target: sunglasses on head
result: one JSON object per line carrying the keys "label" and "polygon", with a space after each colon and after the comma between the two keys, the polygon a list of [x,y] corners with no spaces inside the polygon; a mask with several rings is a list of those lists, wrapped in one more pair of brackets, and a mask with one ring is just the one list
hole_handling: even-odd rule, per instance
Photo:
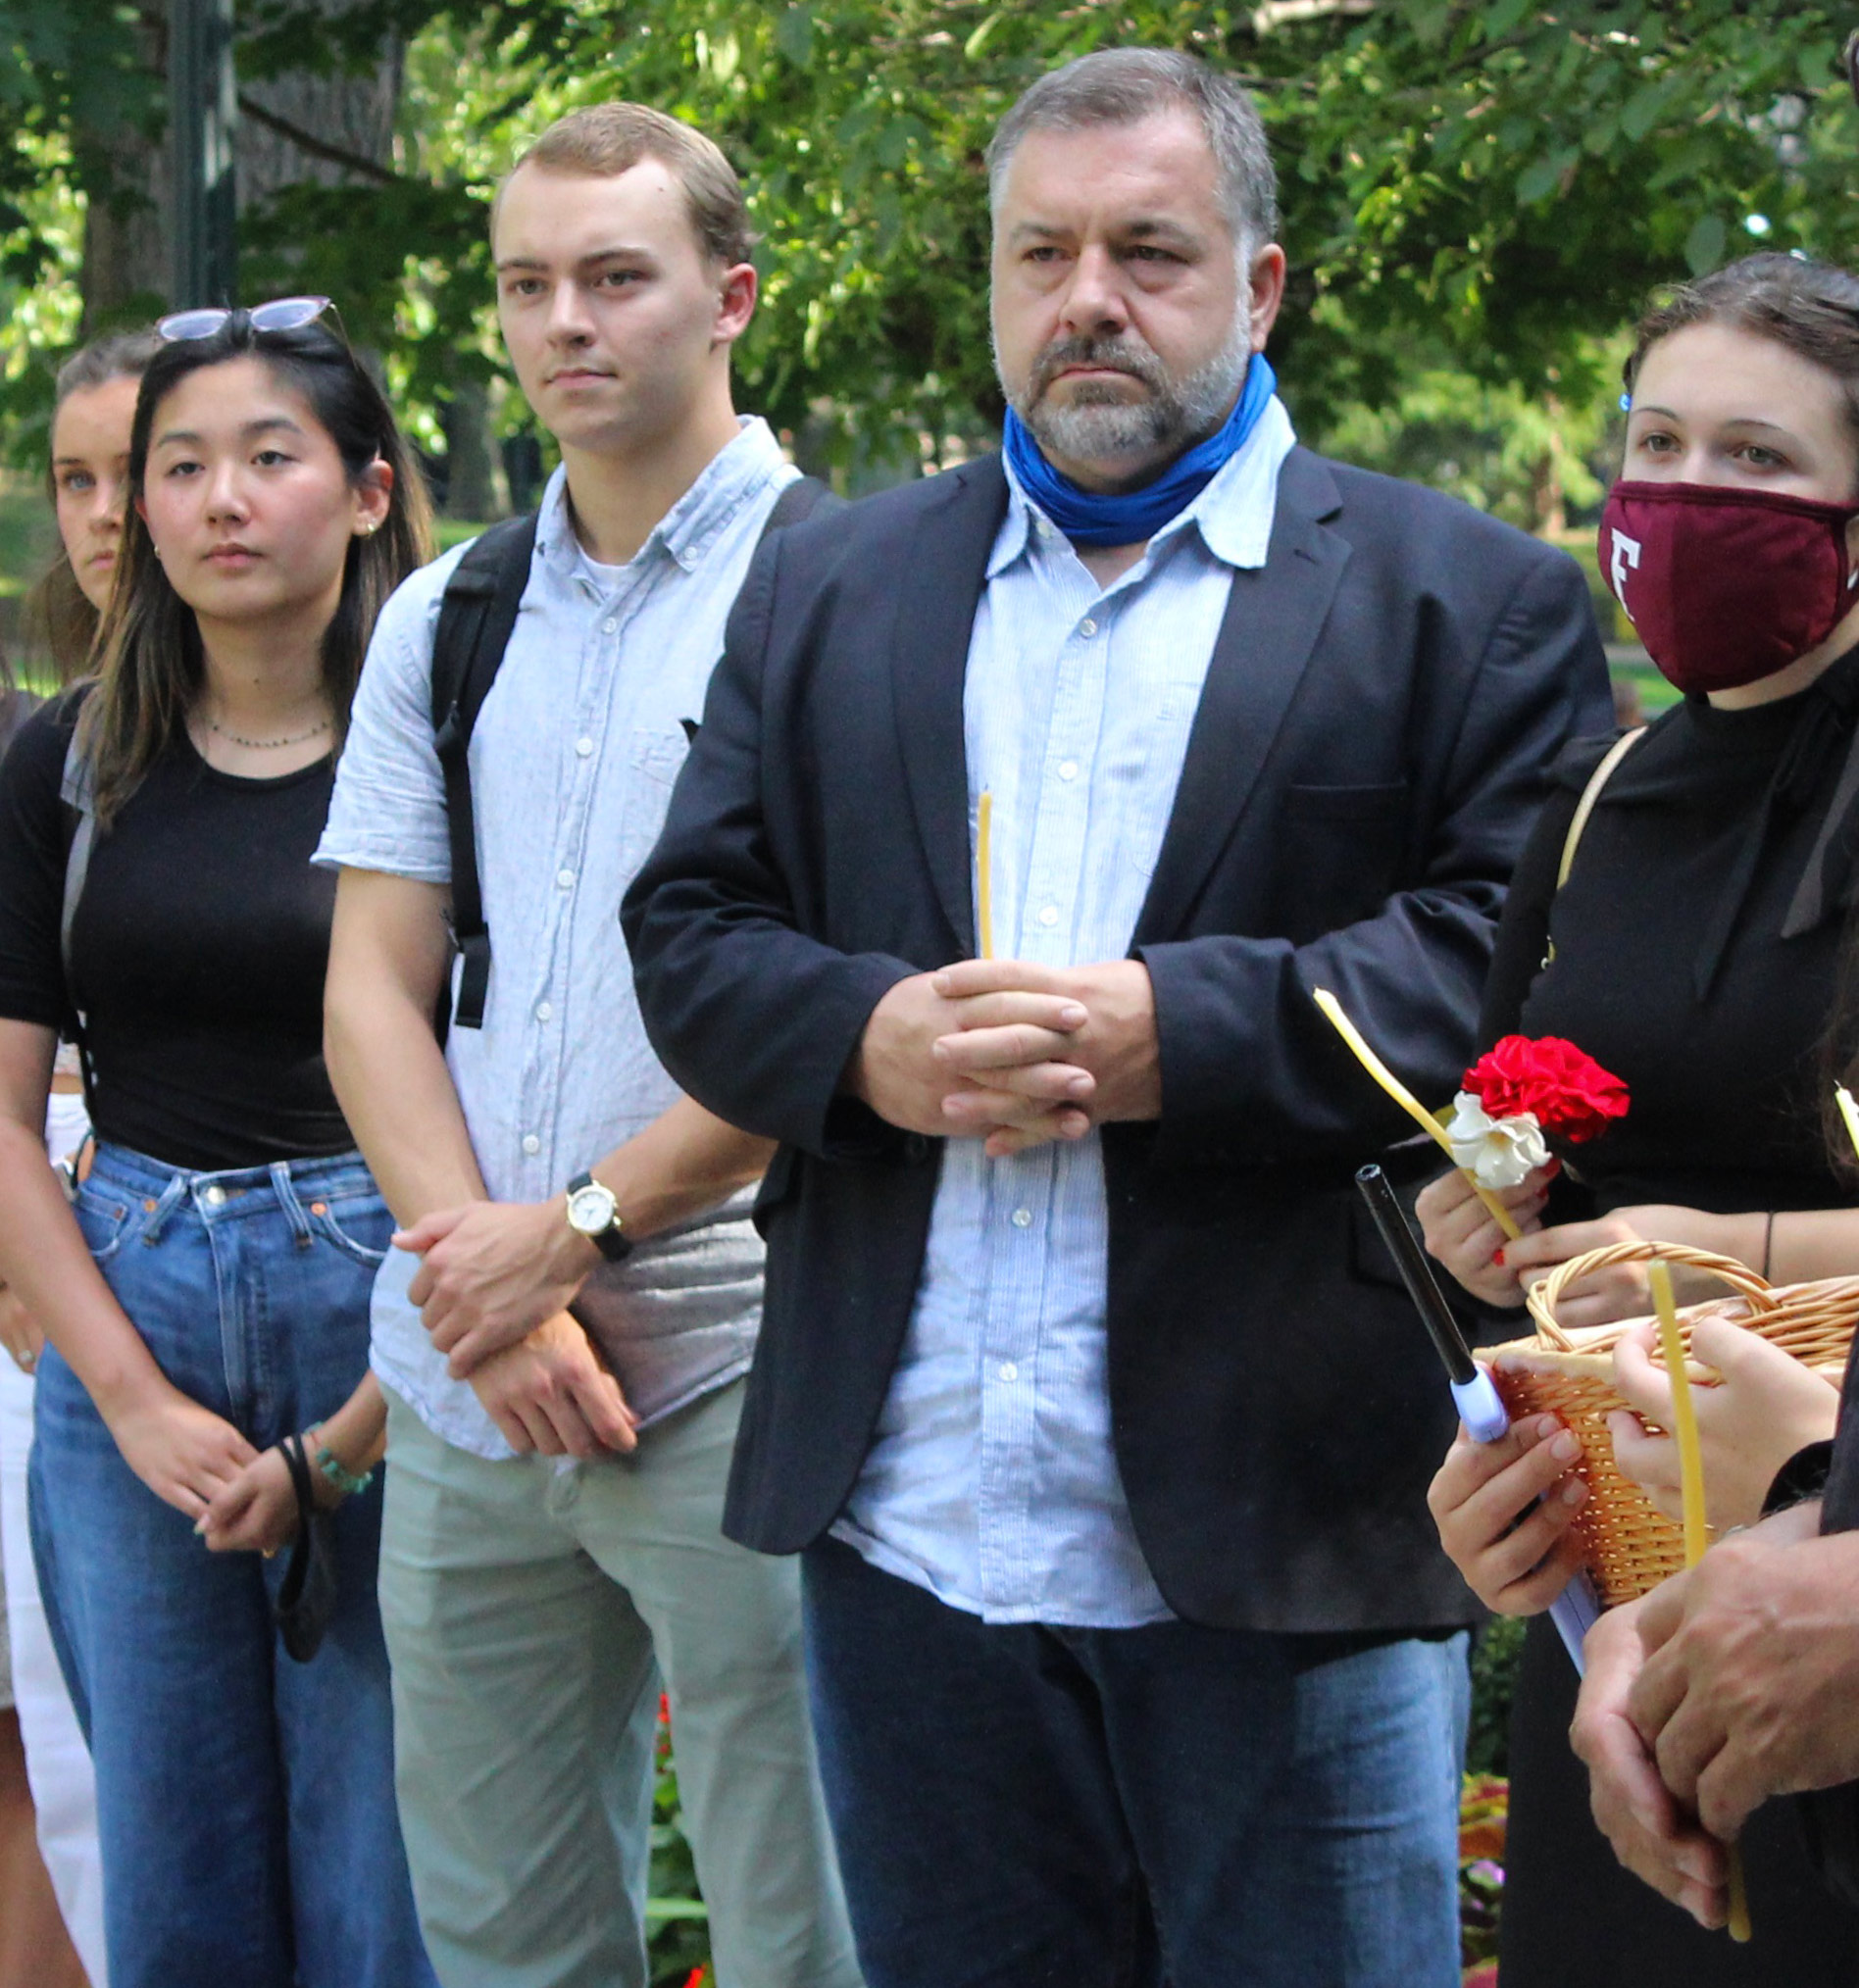
{"label": "sunglasses on head", "polygon": [[299,296],[267,301],[241,313],[236,307],[203,307],[171,314],[157,321],[155,330],[162,339],[172,342],[197,340],[214,335],[236,315],[244,315],[256,331],[273,332],[294,329],[313,322],[330,308],[331,299],[320,296]]}

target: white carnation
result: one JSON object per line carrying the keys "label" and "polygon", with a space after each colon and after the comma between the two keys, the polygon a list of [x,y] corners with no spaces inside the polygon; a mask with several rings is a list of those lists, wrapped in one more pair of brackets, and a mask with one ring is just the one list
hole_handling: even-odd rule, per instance
{"label": "white carnation", "polygon": [[1536,1116],[1528,1113],[1500,1119],[1489,1117],[1476,1093],[1461,1090],[1454,1099],[1454,1114],[1444,1126],[1455,1162],[1485,1189],[1504,1189],[1520,1185],[1532,1170],[1546,1164],[1549,1156]]}

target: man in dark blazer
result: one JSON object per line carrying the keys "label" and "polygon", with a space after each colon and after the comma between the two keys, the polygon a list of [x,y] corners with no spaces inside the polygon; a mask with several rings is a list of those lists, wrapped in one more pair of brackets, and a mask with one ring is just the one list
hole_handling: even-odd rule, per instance
{"label": "man in dark blazer", "polygon": [[1470,1598],[1437,1550],[1423,1492],[1452,1426],[1442,1379],[1350,1186],[1352,1170],[1406,1129],[1311,1004],[1326,985],[1423,1098],[1445,1100],[1467,1061],[1495,919],[1549,760],[1574,733],[1610,728],[1607,680],[1581,575],[1567,558],[1439,496],[1326,462],[1296,447],[1263,350],[1283,290],[1270,160],[1249,99],[1192,58],[1135,49],[1086,57],[1028,91],[991,147],[994,342],[1011,413],[1006,463],[993,456],[779,535],[751,570],[666,827],[624,908],[647,1031],[678,1082],[729,1120],[782,1142],[761,1193],[769,1290],[725,1525],[767,1553],[802,1553],[817,1733],[863,1963],[871,1988],[1008,1983],[1441,1987],[1458,1979],[1455,1822]]}

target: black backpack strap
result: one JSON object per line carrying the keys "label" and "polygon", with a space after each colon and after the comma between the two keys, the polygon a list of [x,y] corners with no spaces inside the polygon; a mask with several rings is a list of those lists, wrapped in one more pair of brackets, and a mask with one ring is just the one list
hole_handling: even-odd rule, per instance
{"label": "black backpack strap", "polygon": [[87,1019],[78,1000],[73,963],[73,934],[75,917],[84,887],[97,829],[92,770],[80,752],[77,735],[75,731],[67,746],[61,778],[60,798],[72,821],[72,834],[66,852],[60,922],[60,953],[67,993],[75,1024],[74,1042],[78,1054],[86,1107],[94,1121],[94,1079],[87,1044]]}
{"label": "black backpack strap", "polygon": [[[436,748],[444,780],[450,852],[453,937],[463,960],[457,997],[449,1019],[462,1027],[482,1028],[491,961],[490,941],[481,902],[469,760],[471,735],[512,634],[530,570],[538,521],[533,515],[493,526],[475,541],[461,559],[444,591],[434,637],[431,671],[431,711]],[[838,508],[842,504],[819,478],[802,477],[783,487],[765,521],[761,537],[807,519],[822,507]],[[437,1031],[443,1041],[447,1017],[442,999]]]}
{"label": "black backpack strap", "polygon": [[810,518],[825,503],[829,511],[844,508],[844,500],[836,497],[825,482],[812,476],[804,476],[786,485],[779,494],[765,522],[761,536],[764,541],[773,532]]}
{"label": "black backpack strap", "polygon": [[[482,908],[468,750],[474,726],[501,664],[529,575],[537,528],[535,514],[491,527],[469,548],[446,584],[434,636],[431,671],[431,708],[435,746],[444,781],[450,849],[453,938],[464,961],[452,1019],[464,1027],[482,1028],[490,967],[490,942]],[[444,1002],[438,1031],[444,1035]]]}

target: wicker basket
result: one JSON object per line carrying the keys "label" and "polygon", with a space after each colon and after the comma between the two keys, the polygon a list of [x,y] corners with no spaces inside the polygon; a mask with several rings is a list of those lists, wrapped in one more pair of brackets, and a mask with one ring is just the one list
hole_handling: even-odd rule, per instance
{"label": "wicker basket", "polygon": [[[1557,1324],[1554,1311],[1565,1289],[1587,1272],[1657,1258],[1713,1274],[1732,1287],[1736,1299],[1688,1305],[1678,1314],[1688,1353],[1691,1321],[1708,1312],[1728,1316],[1838,1381],[1859,1317],[1859,1275],[1776,1288],[1735,1260],[1682,1246],[1640,1242],[1611,1246],[1571,1259],[1529,1291],[1529,1309],[1539,1329],[1534,1336],[1482,1350],[1513,1419],[1547,1411],[1563,1418],[1582,1444],[1581,1471],[1591,1493],[1575,1523],[1584,1542],[1588,1569],[1603,1607],[1633,1599],[1684,1566],[1682,1527],[1660,1515],[1638,1487],[1620,1474],[1605,1416],[1628,1406],[1613,1386],[1611,1350],[1634,1319],[1569,1333]],[[1693,1362],[1686,1368],[1694,1384],[1714,1384],[1716,1372]]]}

